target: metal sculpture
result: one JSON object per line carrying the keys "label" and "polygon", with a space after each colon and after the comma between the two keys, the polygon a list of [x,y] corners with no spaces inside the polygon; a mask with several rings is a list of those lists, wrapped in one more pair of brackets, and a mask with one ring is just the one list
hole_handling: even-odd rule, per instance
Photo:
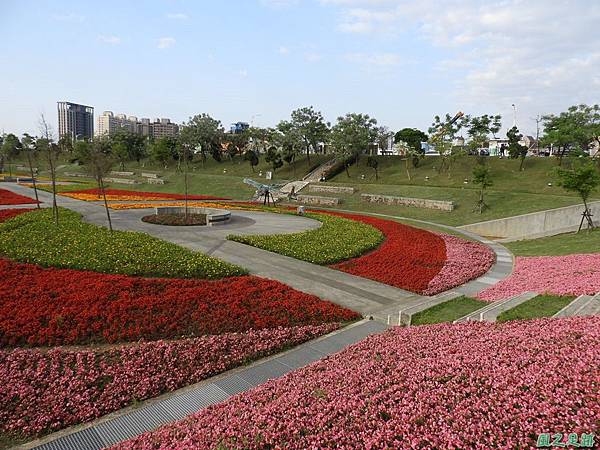
{"label": "metal sculpture", "polygon": [[270,206],[271,202],[275,205],[275,199],[273,195],[274,191],[276,194],[281,192],[280,190],[286,183],[267,184],[263,184],[248,178],[244,178],[243,182],[256,188],[256,192],[254,198],[258,200],[262,197],[264,197],[263,204],[264,205]]}

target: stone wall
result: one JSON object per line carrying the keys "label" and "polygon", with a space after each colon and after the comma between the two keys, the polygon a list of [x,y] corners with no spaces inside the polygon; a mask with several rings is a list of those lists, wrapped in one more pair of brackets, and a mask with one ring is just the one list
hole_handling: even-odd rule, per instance
{"label": "stone wall", "polygon": [[111,171],[110,174],[120,176],[133,176],[134,174],[134,172],[126,171]]}
{"label": "stone wall", "polygon": [[143,172],[142,171],[141,176],[147,178],[152,178],[154,179],[159,178],[159,175],[155,173],[151,173]]}
{"label": "stone wall", "polygon": [[335,193],[352,194],[356,192],[356,190],[354,187],[344,186],[338,186],[318,184],[309,184],[309,192],[318,192]]}
{"label": "stone wall", "polygon": [[373,203],[379,203],[415,207],[420,208],[433,209],[445,211],[453,211],[454,207],[454,203],[450,201],[431,200],[427,199],[401,197],[384,195],[372,194],[361,194],[361,201]]}
{"label": "stone wall", "polygon": [[[516,216],[466,225],[459,228],[476,233],[483,236],[512,240],[516,240],[524,238],[534,238],[558,234],[576,230],[579,226],[584,208],[582,204],[570,206]],[[589,207],[592,212],[595,225],[600,223],[600,201],[589,203]]]}
{"label": "stone wall", "polygon": [[103,180],[109,183],[129,184],[130,185],[139,184],[141,183],[137,181],[132,179],[114,178],[106,178]]}
{"label": "stone wall", "polygon": [[163,185],[165,184],[165,180],[157,178],[148,178],[144,181],[148,184]]}
{"label": "stone wall", "polygon": [[319,196],[309,195],[297,195],[297,202],[300,203],[310,205],[333,206],[337,206],[341,202],[339,198]]}

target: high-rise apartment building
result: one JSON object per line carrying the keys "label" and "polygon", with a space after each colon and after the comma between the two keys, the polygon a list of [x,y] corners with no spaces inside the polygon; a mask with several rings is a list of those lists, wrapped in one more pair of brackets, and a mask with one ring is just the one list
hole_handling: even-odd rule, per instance
{"label": "high-rise apartment building", "polygon": [[160,119],[156,119],[152,122],[147,118],[143,118],[139,120],[134,116],[127,116],[123,114],[114,115],[112,111],[104,111],[102,115],[98,116],[96,132],[97,136],[114,134],[118,130],[124,129],[132,133],[139,134],[143,136],[149,136],[154,139],[166,136],[175,137],[179,130],[178,125],[165,118]]}
{"label": "high-rise apartment building", "polygon": [[70,136],[73,140],[80,139],[91,138],[94,133],[94,121],[93,119],[94,111],[93,107],[67,102],[57,102],[58,108],[58,123],[59,137]]}

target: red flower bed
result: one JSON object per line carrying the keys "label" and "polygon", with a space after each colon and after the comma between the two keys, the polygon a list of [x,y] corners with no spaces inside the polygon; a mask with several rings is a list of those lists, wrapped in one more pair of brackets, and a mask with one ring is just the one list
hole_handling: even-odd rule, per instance
{"label": "red flower bed", "polygon": [[[142,197],[163,199],[184,200],[186,195],[180,194],[137,191],[133,191],[118,189],[110,189],[104,189],[107,196],[133,197],[137,198]],[[91,189],[76,190],[65,192],[65,194],[80,194],[95,195],[101,197],[101,189],[93,188]],[[228,198],[217,197],[206,195],[190,195],[188,195],[188,200],[228,200]]]}
{"label": "red flower bed", "polygon": [[37,204],[36,200],[29,197],[17,194],[9,190],[4,189],[0,189],[0,205],[8,205],[31,204]]}
{"label": "red flower bed", "polygon": [[47,268],[0,259],[0,346],[32,345],[37,346],[129,341],[203,335],[296,325],[318,324],[351,320],[360,317],[355,312],[293,289],[279,282],[250,276],[234,277],[215,281],[154,278],[150,279],[66,269]]}
{"label": "red flower bed", "polygon": [[35,349],[0,350],[0,431],[31,435],[57,430],[67,426],[91,420],[124,407],[133,401],[147,399],[202,380],[249,361],[269,355],[335,330],[339,324],[327,324],[262,330],[178,340],[141,343],[108,349],[54,349],[46,352]]}
{"label": "red flower bed", "polygon": [[[386,237],[385,241],[375,250],[357,258],[333,265],[331,267],[359,276],[371,279],[414,292],[421,293],[426,290],[430,282],[442,269],[446,260],[446,246],[442,237],[431,232],[402,224],[394,221],[368,216],[327,211],[326,213],[347,218],[368,224],[380,230]],[[317,211],[322,214],[326,211]]]}
{"label": "red flower bed", "polygon": [[28,208],[12,208],[10,209],[0,209],[0,223],[1,223],[11,218],[16,216],[33,210],[34,209]]}

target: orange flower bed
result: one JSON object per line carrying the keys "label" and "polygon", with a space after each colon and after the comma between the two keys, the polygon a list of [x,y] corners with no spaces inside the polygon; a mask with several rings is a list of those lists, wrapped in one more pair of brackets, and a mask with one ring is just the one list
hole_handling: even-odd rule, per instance
{"label": "orange flower bed", "polygon": [[[238,210],[261,211],[265,209],[258,206],[254,206],[250,204],[236,203],[207,202],[189,201],[188,204],[189,207],[197,207],[216,208]],[[183,206],[186,204],[181,201],[176,202],[135,203],[115,203],[109,204],[110,208],[115,210],[138,209],[152,208],[156,207],[171,206]]]}
{"label": "orange flower bed", "polygon": [[[131,191],[116,189],[105,189],[105,192],[107,201],[137,201],[160,200],[181,200],[185,199],[185,195],[179,194],[136,191]],[[85,201],[93,201],[104,200],[99,189],[86,189],[76,191],[62,192],[61,195],[72,198]],[[188,195],[188,200],[225,200],[225,198],[203,195]]]}

